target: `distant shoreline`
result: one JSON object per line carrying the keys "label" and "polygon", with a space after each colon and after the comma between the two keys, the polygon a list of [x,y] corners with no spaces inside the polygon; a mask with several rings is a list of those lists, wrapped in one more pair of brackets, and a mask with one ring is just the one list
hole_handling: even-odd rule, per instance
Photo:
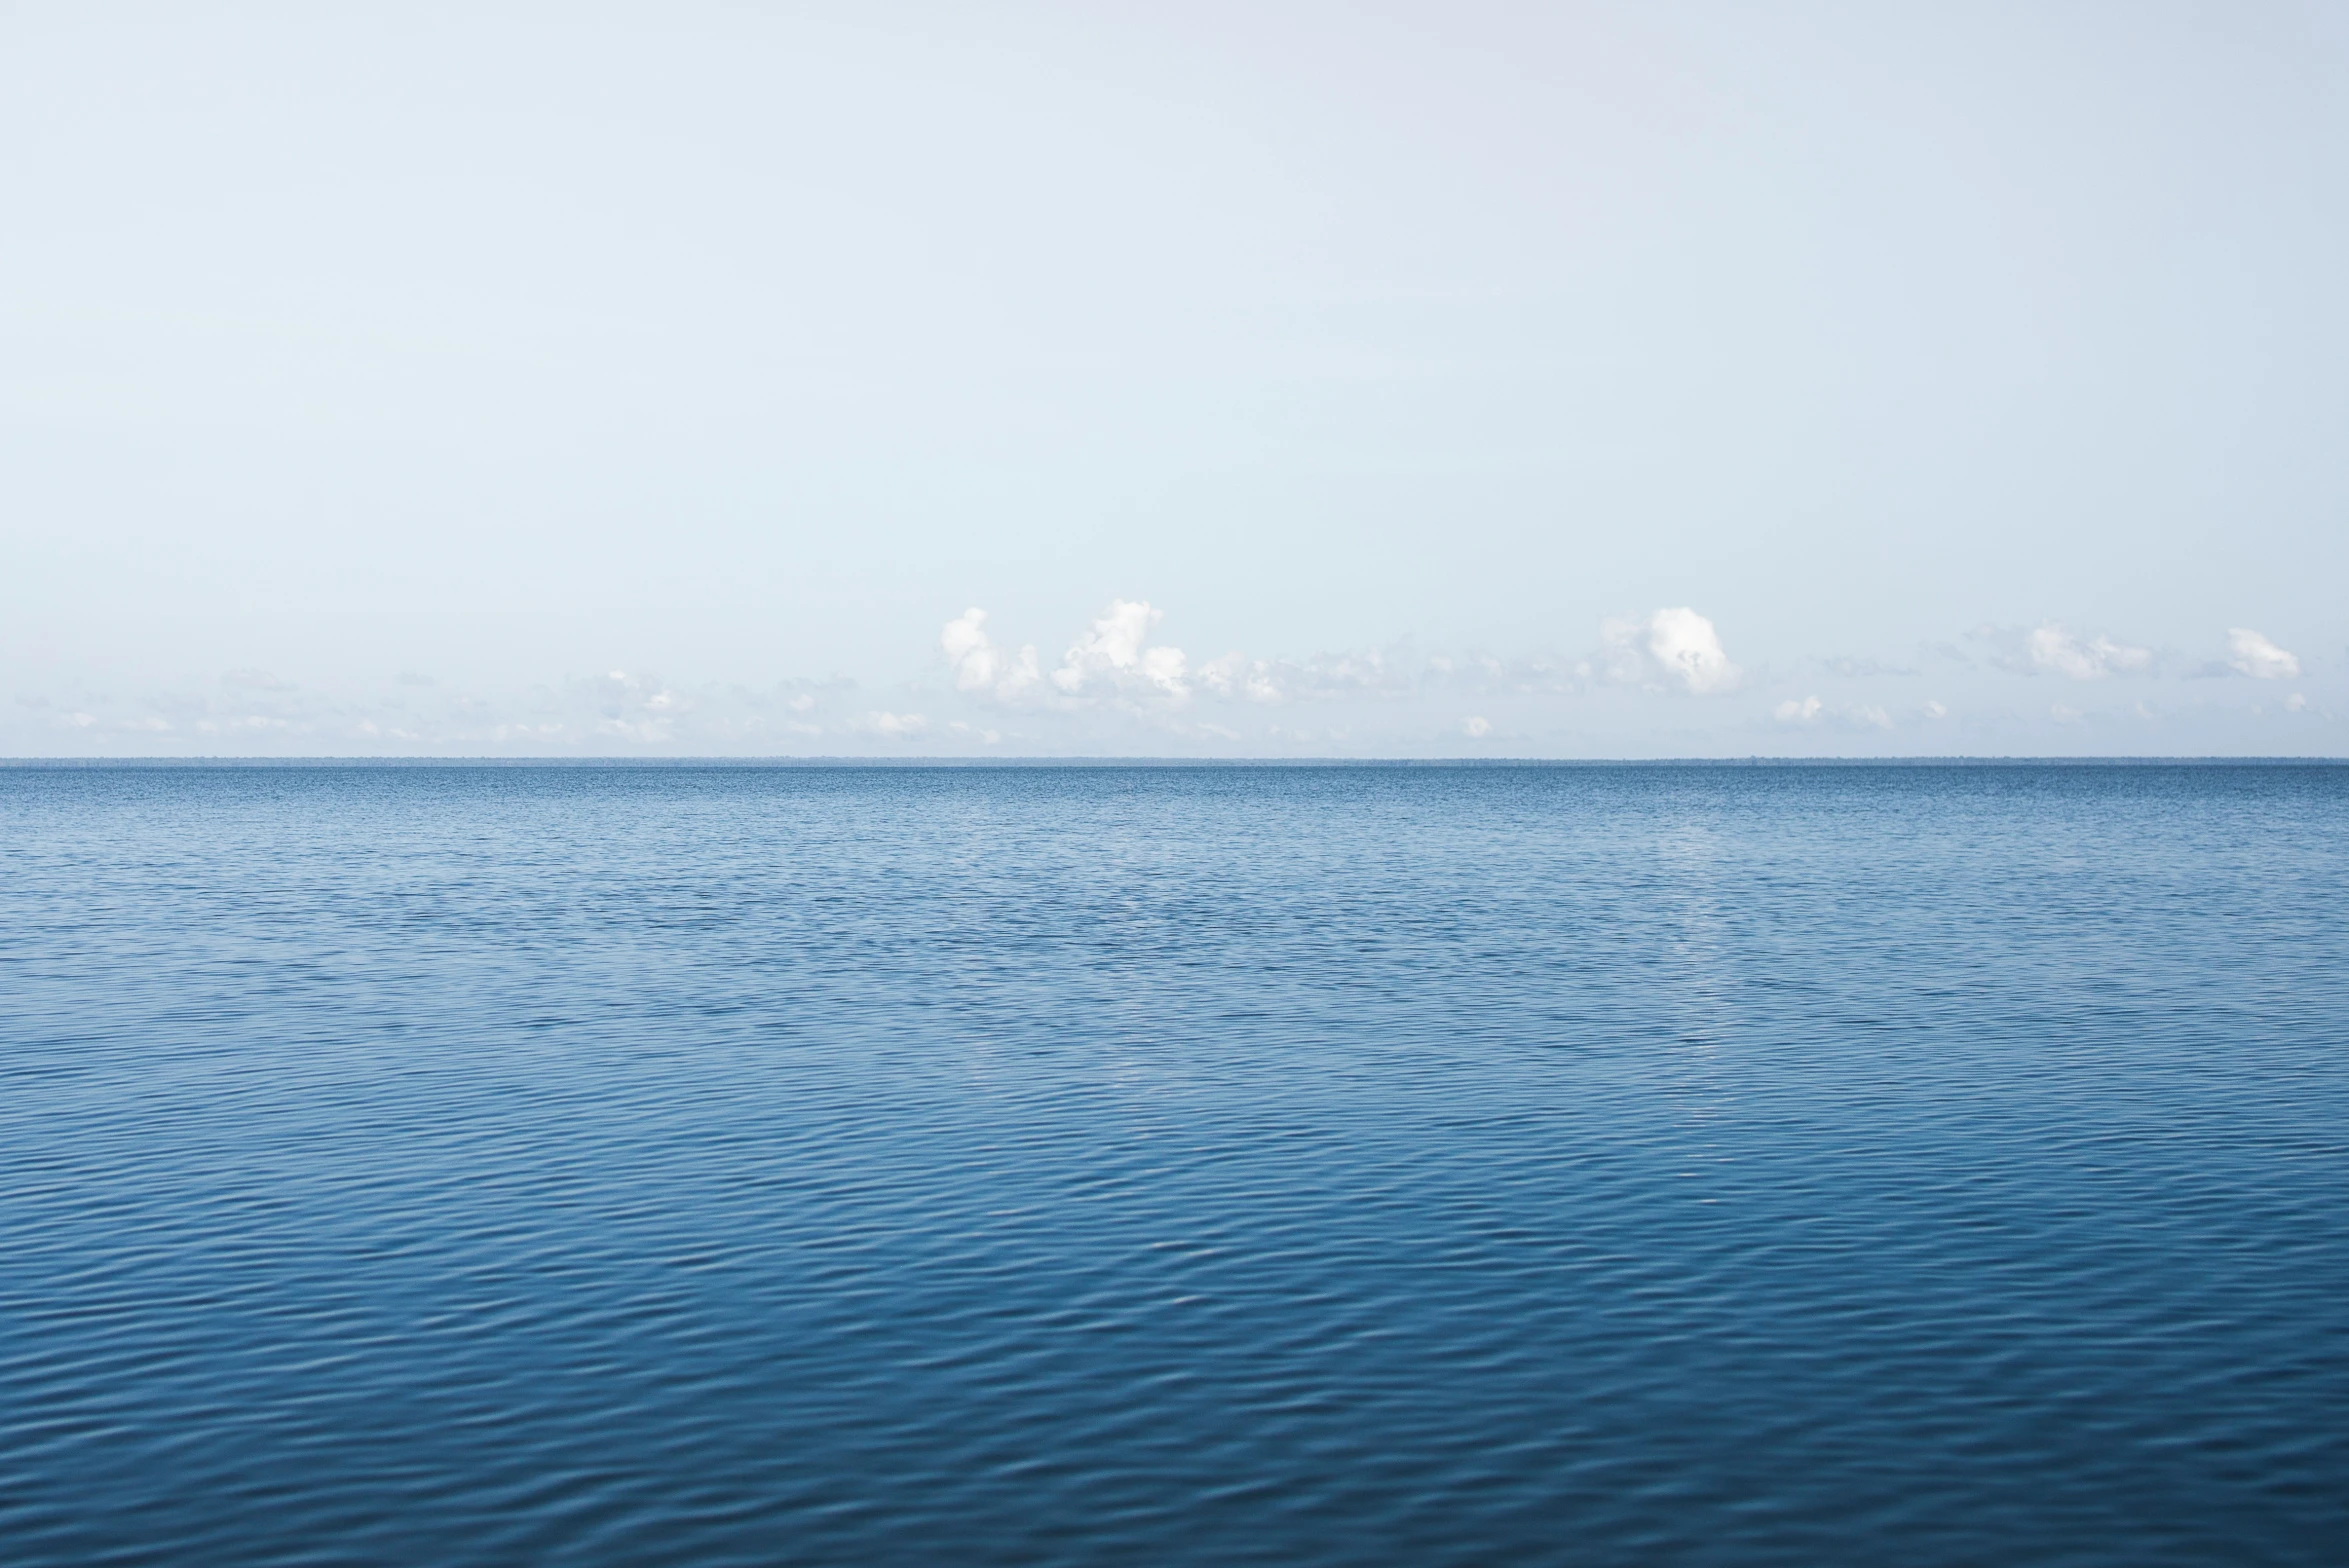
{"label": "distant shoreline", "polygon": [[845,770],[1394,769],[1665,769],[2268,767],[2349,767],[2349,758],[2325,756],[2077,756],[1782,757],[1565,759],[1525,758],[878,757],[627,757],[365,756],[183,757],[0,757],[0,770],[47,771],[158,769],[556,769]]}

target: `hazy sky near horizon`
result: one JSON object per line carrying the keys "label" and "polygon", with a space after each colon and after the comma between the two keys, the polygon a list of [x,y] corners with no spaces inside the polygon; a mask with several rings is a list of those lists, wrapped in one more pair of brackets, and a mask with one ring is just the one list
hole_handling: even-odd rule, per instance
{"label": "hazy sky near horizon", "polygon": [[0,750],[10,754],[825,753],[1552,755],[2349,753],[2349,7],[2317,5],[165,5],[0,7]]}

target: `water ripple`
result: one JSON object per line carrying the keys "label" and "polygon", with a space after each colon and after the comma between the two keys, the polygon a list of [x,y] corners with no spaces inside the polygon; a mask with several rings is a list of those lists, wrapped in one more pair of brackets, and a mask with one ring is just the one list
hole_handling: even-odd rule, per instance
{"label": "water ripple", "polygon": [[1451,769],[146,768],[0,771],[0,1538],[12,1563],[2314,1563],[2339,1561],[2349,1506],[2349,768],[2142,767]]}

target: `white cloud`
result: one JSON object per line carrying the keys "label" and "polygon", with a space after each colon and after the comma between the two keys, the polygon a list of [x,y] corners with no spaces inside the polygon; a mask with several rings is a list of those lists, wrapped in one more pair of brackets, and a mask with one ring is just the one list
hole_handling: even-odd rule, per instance
{"label": "white cloud", "polygon": [[1743,680],[1743,672],[1729,660],[1712,622],[1690,608],[1660,608],[1645,618],[1611,618],[1602,623],[1602,650],[1608,677],[1618,683],[1652,687],[1676,685],[1695,696],[1733,691]]}
{"label": "white cloud", "polygon": [[2294,654],[2282,649],[2258,632],[2247,628],[2231,628],[2228,633],[2230,654],[2229,666],[2238,673],[2257,679],[2296,679],[2301,673],[2300,661]]}
{"label": "white cloud", "polygon": [[1170,646],[1145,646],[1150,631],[1164,613],[1144,601],[1115,600],[1069,651],[1051,677],[1054,687],[1073,697],[1095,688],[1158,695],[1181,701],[1190,695],[1184,651]]}
{"label": "white cloud", "polygon": [[1016,654],[992,643],[983,628],[986,612],[974,606],[942,628],[941,647],[953,669],[957,690],[987,694],[1003,701],[1016,701],[1035,690],[1042,678],[1034,645],[1023,646]]}
{"label": "white cloud", "polygon": [[2030,631],[2024,644],[2030,670],[2058,673],[2075,680],[2099,679],[2115,673],[2137,672],[2149,668],[2153,659],[2150,650],[2123,645],[2102,634],[2089,641],[2073,636],[2052,622]]}
{"label": "white cloud", "polygon": [[1923,711],[1929,719],[1938,720],[1947,717],[1949,711],[1946,706],[1937,700],[1928,700],[1923,706]]}
{"label": "white cloud", "polygon": [[2306,706],[2306,699],[2303,693],[2295,692],[2288,695],[2285,700],[2284,705],[2287,711],[2296,713],[2304,710]]}
{"label": "white cloud", "polygon": [[1466,734],[1473,738],[1482,738],[1489,734],[1492,727],[1488,719],[1480,716],[1471,716],[1464,719],[1463,728]]}
{"label": "white cloud", "polygon": [[899,714],[875,709],[866,715],[861,727],[882,735],[900,738],[919,736],[927,731],[930,722],[920,713]]}
{"label": "white cloud", "polygon": [[1807,723],[1816,721],[1823,710],[1823,703],[1818,696],[1812,695],[1800,701],[1789,699],[1778,704],[1773,711],[1778,722],[1795,723]]}
{"label": "white cloud", "polygon": [[953,670],[956,690],[1007,704],[1031,701],[1059,707],[1079,706],[1099,696],[1153,698],[1180,704],[1189,698],[1192,690],[1185,653],[1177,647],[1148,645],[1149,632],[1163,613],[1144,601],[1115,600],[1066,653],[1060,666],[1045,675],[1033,644],[1014,652],[993,642],[984,629],[986,613],[975,606],[942,627],[939,646]]}
{"label": "white cloud", "polygon": [[1566,659],[1546,652],[1505,661],[1489,654],[1416,656],[1405,644],[1366,652],[1321,653],[1298,658],[1258,657],[1236,650],[1193,667],[1182,649],[1149,641],[1164,613],[1145,600],[1113,600],[1049,671],[1042,670],[1031,646],[1013,653],[988,637],[985,612],[975,607],[941,627],[940,647],[960,692],[1007,703],[1027,700],[1065,711],[1104,698],[1180,707],[1196,697],[1271,706],[1310,701],[1405,697],[1442,686],[1462,692],[1567,694],[1587,690],[1595,680],[1702,695],[1726,692],[1741,686],[1745,674],[1728,658],[1712,621],[1687,607],[1659,609],[1645,616],[1610,620],[1602,625],[1602,651],[1596,658]]}

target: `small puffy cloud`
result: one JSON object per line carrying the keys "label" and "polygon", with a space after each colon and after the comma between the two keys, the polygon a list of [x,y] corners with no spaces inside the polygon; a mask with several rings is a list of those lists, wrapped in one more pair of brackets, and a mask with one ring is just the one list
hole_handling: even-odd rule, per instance
{"label": "small puffy cloud", "polygon": [[867,714],[859,727],[881,735],[897,738],[911,738],[925,733],[929,726],[928,718],[918,713],[900,714],[886,711],[876,710]]}
{"label": "small puffy cloud", "polygon": [[986,694],[1002,701],[1016,701],[1036,690],[1042,678],[1035,647],[1024,646],[1016,653],[994,644],[983,628],[987,612],[975,606],[943,627],[940,646],[953,670],[957,691]]}
{"label": "small puffy cloud", "polygon": [[1480,716],[1468,716],[1463,723],[1463,728],[1466,734],[1473,738],[1483,738],[1491,732],[1492,726],[1487,718]]}
{"label": "small puffy cloud", "polygon": [[2306,699],[2303,693],[2295,692],[2288,695],[2285,700],[2284,706],[2287,711],[2296,713],[2304,710],[2306,706]]}
{"label": "small puffy cloud", "polygon": [[1801,700],[1789,699],[1778,704],[1773,711],[1775,719],[1783,723],[1806,723],[1815,722],[1823,711],[1823,703],[1818,696],[1812,695]]}
{"label": "small puffy cloud", "polygon": [[1922,711],[1928,719],[1937,720],[1947,717],[1949,712],[1948,708],[1937,700],[1929,700],[1924,703]]}
{"label": "small puffy cloud", "polygon": [[1060,667],[1051,674],[1052,685],[1073,698],[1098,689],[1161,696],[1181,701],[1190,695],[1185,656],[1181,648],[1147,645],[1148,633],[1164,613],[1144,601],[1117,600],[1095,621],[1089,631],[1069,648]]}
{"label": "small puffy cloud", "polygon": [[2294,654],[2279,647],[2257,631],[2245,628],[2231,628],[2228,633],[2230,657],[2227,664],[2234,672],[2257,679],[2296,679],[2301,673],[2300,661]]}
{"label": "small puffy cloud", "polygon": [[2132,673],[2148,669],[2152,662],[2151,650],[2123,645],[2102,634],[2088,640],[2074,636],[2052,622],[2034,629],[2025,639],[2024,650],[2030,671],[2057,673],[2074,680],[2095,680],[2117,673]]}
{"label": "small puffy cloud", "polygon": [[1729,660],[1712,622],[1691,608],[1661,608],[1644,618],[1610,618],[1602,624],[1602,655],[1608,678],[1621,684],[1679,688],[1693,695],[1712,695],[1734,690],[1743,680],[1743,672]]}

